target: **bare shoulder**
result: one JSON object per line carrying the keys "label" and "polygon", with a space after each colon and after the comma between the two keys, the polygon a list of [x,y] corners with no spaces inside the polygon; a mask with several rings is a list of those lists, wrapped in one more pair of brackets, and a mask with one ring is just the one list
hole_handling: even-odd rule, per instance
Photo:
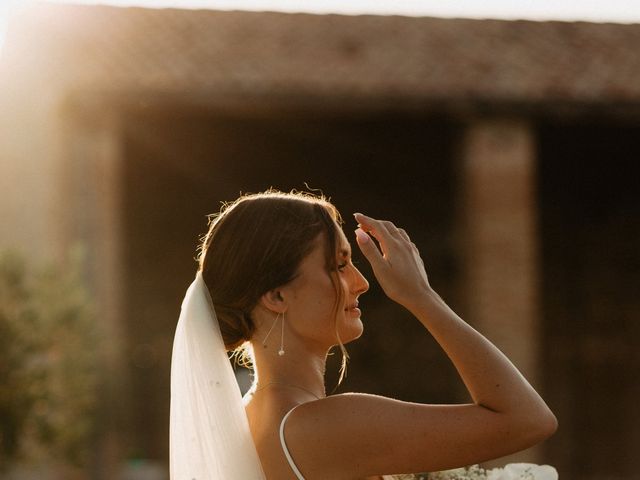
{"label": "bare shoulder", "polygon": [[[292,422],[313,430],[319,433],[326,431],[330,434],[337,424],[345,428],[367,428],[367,430],[378,428],[387,431],[393,421],[399,418],[391,418],[400,415],[411,415],[412,410],[420,408],[421,404],[406,402],[378,395],[358,393],[346,393],[328,397],[324,399],[304,404],[297,407],[291,415]],[[364,418],[369,420],[363,425]],[[390,418],[389,413],[394,413]]]}
{"label": "bare shoulder", "polygon": [[[530,446],[520,436],[512,436],[511,426],[503,415],[475,404],[441,405],[413,403],[370,394],[342,394],[301,405],[292,412],[286,423],[285,438],[293,456],[306,478],[357,478],[369,475],[433,471],[476,463],[508,454]],[[531,445],[541,440],[531,438]]]}

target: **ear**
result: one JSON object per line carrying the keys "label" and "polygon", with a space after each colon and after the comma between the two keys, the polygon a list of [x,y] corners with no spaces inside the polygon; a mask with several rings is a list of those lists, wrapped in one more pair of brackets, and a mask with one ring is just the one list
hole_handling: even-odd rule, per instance
{"label": "ear", "polygon": [[275,313],[282,313],[286,311],[287,307],[286,302],[284,298],[282,290],[278,289],[274,289],[269,291],[262,295],[260,299],[260,304],[265,308]]}

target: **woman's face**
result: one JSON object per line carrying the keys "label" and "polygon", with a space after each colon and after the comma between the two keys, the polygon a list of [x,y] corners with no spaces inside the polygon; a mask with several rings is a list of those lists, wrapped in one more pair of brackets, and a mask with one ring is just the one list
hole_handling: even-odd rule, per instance
{"label": "woman's face", "polygon": [[[325,234],[318,235],[312,252],[301,262],[297,277],[284,288],[287,298],[286,318],[289,328],[297,335],[303,336],[323,348],[327,348],[338,343],[336,336],[336,327],[341,340],[344,344],[362,335],[363,325],[360,317],[361,313],[357,306],[357,298],[369,289],[369,283],[351,261],[351,248],[341,228],[337,227],[337,255],[334,265],[327,265],[325,251],[326,245]],[[343,298],[337,312],[337,319],[333,320],[336,292],[330,276],[336,267],[340,286],[343,292]]]}

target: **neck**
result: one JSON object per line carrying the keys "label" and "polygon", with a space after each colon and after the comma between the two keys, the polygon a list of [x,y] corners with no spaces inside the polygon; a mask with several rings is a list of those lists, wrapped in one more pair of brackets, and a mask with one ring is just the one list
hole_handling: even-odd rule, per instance
{"label": "neck", "polygon": [[303,387],[295,385],[282,382],[273,382],[269,382],[261,385],[257,385],[252,392],[254,394],[259,391],[271,387],[276,388],[295,389],[301,392],[308,394],[318,400],[324,396],[314,393],[314,392]]}
{"label": "neck", "polygon": [[326,353],[321,354],[302,351],[293,345],[285,349],[285,354],[281,356],[273,349],[265,349],[259,343],[254,346],[254,370],[255,376],[254,389],[262,389],[268,384],[293,387],[297,388],[299,393],[307,392],[319,398],[325,397],[324,375],[326,364]]}

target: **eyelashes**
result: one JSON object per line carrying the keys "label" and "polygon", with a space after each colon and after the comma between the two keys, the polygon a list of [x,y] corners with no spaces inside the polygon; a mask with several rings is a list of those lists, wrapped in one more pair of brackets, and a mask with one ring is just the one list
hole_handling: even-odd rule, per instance
{"label": "eyelashes", "polygon": [[[339,271],[343,273],[344,269],[350,264],[347,262],[336,265],[336,269]],[[353,261],[349,262],[354,266],[355,266],[359,263],[356,261]]]}

